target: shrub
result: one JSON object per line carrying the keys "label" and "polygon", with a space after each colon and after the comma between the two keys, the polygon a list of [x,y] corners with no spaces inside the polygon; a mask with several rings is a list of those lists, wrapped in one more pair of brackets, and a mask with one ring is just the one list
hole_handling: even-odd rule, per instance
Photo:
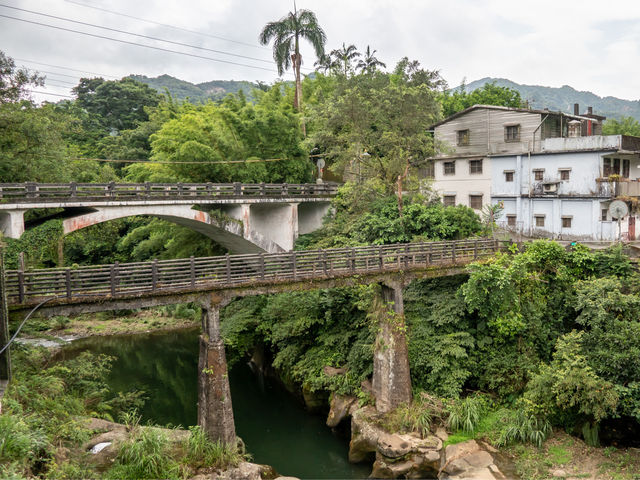
{"label": "shrub", "polygon": [[483,416],[488,411],[489,403],[486,397],[481,394],[476,394],[463,399],[451,400],[445,408],[448,414],[447,424],[453,431],[460,430],[464,432],[471,432],[475,431]]}
{"label": "shrub", "polygon": [[501,431],[499,437],[496,442],[496,446],[505,446],[516,442],[527,443],[531,443],[540,447],[551,431],[551,426],[549,421],[527,412],[522,409],[518,409],[506,418],[506,422]]}
{"label": "shrub", "polygon": [[195,468],[209,467],[218,468],[224,468],[230,466],[237,466],[243,458],[243,455],[235,448],[228,447],[220,442],[211,442],[206,436],[205,432],[198,426],[189,427],[190,433],[189,437],[185,442],[184,448],[186,453],[185,461],[191,466]]}

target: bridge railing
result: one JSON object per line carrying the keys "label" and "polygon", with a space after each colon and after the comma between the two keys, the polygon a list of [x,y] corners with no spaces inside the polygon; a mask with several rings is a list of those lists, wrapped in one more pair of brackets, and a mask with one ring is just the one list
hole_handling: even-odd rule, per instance
{"label": "bridge railing", "polygon": [[52,202],[66,200],[74,201],[79,200],[137,200],[160,199],[164,200],[180,198],[189,199],[226,197],[230,198],[245,197],[323,197],[335,195],[339,185],[334,183],[312,184],[275,184],[261,183],[257,184],[229,183],[84,183],[59,184],[27,182],[12,184],[0,184],[0,201],[7,204],[13,201],[28,202]]}
{"label": "bridge railing", "polygon": [[32,303],[40,299],[54,296],[70,300],[86,297],[115,297],[134,294],[179,291],[204,287],[221,288],[263,283],[333,277],[391,271],[398,271],[427,267],[434,265],[467,261],[486,257],[499,249],[498,242],[486,239],[472,239],[456,241],[415,243],[303,251],[269,254],[231,255],[130,263],[81,267],[7,271],[6,286],[10,304]]}

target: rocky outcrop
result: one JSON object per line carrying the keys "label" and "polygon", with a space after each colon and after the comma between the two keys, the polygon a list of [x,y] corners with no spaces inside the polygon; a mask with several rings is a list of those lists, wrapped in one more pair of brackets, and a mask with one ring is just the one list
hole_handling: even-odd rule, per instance
{"label": "rocky outcrop", "polygon": [[356,397],[333,394],[330,400],[330,410],[326,422],[327,426],[334,428],[338,426],[341,422],[350,416],[357,407],[357,401]]}
{"label": "rocky outcrop", "polygon": [[353,462],[362,462],[374,457],[375,459],[371,476],[375,478],[436,478],[440,467],[442,442],[438,437],[432,435],[422,438],[416,434],[408,434],[404,435],[388,433],[381,427],[376,424],[377,412],[373,407],[365,407],[352,413],[352,434],[349,453],[349,460]]}
{"label": "rocky outcrop", "polygon": [[371,478],[392,478],[458,480],[506,480],[495,464],[488,445],[485,449],[474,440],[442,447],[448,436],[444,429],[437,429],[435,434],[422,437],[418,433],[402,434],[388,433],[380,424],[381,417],[373,407],[369,406],[352,411],[352,434],[348,458],[352,462],[360,462],[374,460]]}
{"label": "rocky outcrop", "polygon": [[464,479],[485,480],[504,480],[505,478],[495,464],[493,457],[489,452],[484,450],[474,439],[454,445],[449,445],[445,448],[442,460],[442,464],[439,478],[443,480],[460,480]]}

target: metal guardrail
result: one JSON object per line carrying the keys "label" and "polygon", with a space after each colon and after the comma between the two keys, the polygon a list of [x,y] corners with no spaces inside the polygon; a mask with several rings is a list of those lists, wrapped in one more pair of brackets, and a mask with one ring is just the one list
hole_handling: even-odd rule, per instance
{"label": "metal guardrail", "polygon": [[129,200],[146,200],[153,199],[166,200],[179,198],[193,200],[223,198],[254,197],[285,198],[296,197],[323,197],[336,195],[339,185],[334,183],[312,184],[272,184],[262,183],[256,184],[228,183],[90,183],[56,184],[27,182],[12,184],[0,184],[0,202],[9,203],[13,201],[33,202],[79,201],[86,200],[98,201]]}
{"label": "metal guardrail", "polygon": [[460,263],[488,256],[500,249],[498,242],[486,238],[455,241],[415,243],[303,251],[269,254],[232,255],[169,260],[68,268],[38,269],[22,271],[10,270],[6,272],[6,286],[9,305],[30,304],[51,296],[60,297],[62,302],[94,297],[110,299],[126,295],[180,292],[205,288],[225,288],[249,285],[320,278],[331,278],[362,274],[381,273],[431,267],[439,264]]}

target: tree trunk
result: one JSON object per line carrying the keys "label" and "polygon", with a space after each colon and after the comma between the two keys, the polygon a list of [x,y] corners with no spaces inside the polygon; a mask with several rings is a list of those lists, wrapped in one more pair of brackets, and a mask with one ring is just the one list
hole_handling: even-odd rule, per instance
{"label": "tree trunk", "polygon": [[398,175],[397,180],[397,187],[398,205],[399,215],[401,218],[403,214],[402,209],[403,211],[403,182],[404,178],[408,175],[408,172],[410,164],[408,158],[403,175]]}

